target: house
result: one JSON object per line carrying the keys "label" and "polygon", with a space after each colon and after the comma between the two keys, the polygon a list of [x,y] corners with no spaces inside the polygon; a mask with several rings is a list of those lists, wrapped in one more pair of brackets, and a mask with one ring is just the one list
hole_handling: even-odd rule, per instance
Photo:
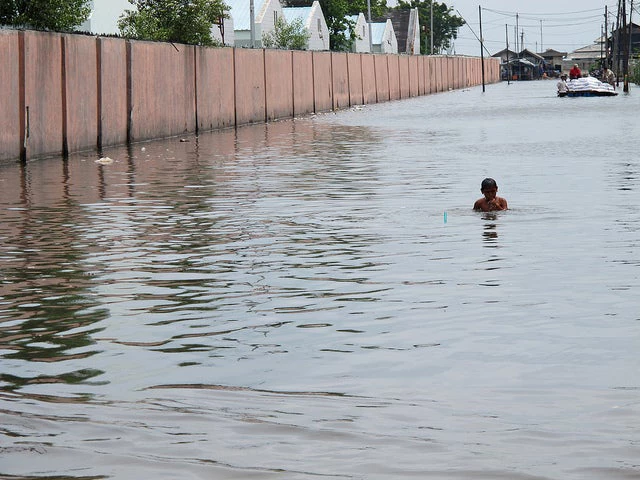
{"label": "house", "polygon": [[545,59],[545,63],[551,68],[555,71],[562,71],[562,62],[563,58],[567,55],[567,52],[562,52],[552,49],[546,49],[545,52],[539,54]]}
{"label": "house", "polygon": [[356,37],[352,49],[353,52],[358,53],[369,53],[371,48],[369,37],[369,27],[363,12],[357,15],[350,16],[347,18],[355,23],[354,30]]}
{"label": "house", "polygon": [[371,23],[372,53],[398,53],[398,44],[391,20],[389,19],[382,23]]}
{"label": "house", "polygon": [[500,58],[501,65],[502,64],[506,64],[508,61],[518,57],[518,54],[515,52],[506,48],[492,55],[492,57]]}
{"label": "house", "polygon": [[387,20],[391,21],[397,41],[398,49],[398,53],[413,55],[420,55],[420,35],[419,16],[417,7],[412,9],[390,10],[382,17],[374,21],[379,22],[383,22]]}
{"label": "house", "polygon": [[302,24],[306,28],[310,35],[307,46],[307,50],[329,50],[329,30],[319,2],[315,0],[310,7],[287,7],[282,9],[285,20],[288,22],[298,19],[302,20]]}
{"label": "house", "polygon": [[575,51],[568,53],[566,57],[562,60],[562,72],[568,72],[574,64],[577,64],[581,71],[585,73],[599,67],[602,59],[605,55],[604,50],[604,44],[603,39],[598,39],[595,43],[575,50]]}
{"label": "house", "polygon": [[[629,43],[629,28],[628,24],[625,30],[621,28],[612,32],[611,33],[608,40],[609,53],[608,57],[609,63],[615,71],[616,60],[619,60],[620,65],[622,65],[622,58],[624,57],[625,47],[629,48],[630,57],[637,57],[640,51],[640,26],[632,22],[631,25],[631,40]],[[619,55],[616,46],[616,41],[620,46],[620,50]],[[622,70],[621,66],[616,70]]]}
{"label": "house", "polygon": [[90,0],[88,3],[91,9],[90,17],[77,29],[99,35],[114,35],[120,33],[117,23],[120,18],[125,12],[125,10],[136,10],[136,7],[127,0]]}
{"label": "house", "polygon": [[276,19],[284,14],[279,0],[254,0],[254,22],[255,44],[251,46],[251,25],[250,4],[250,0],[225,0],[225,2],[230,8],[228,12],[233,20],[235,47],[262,47],[262,37],[265,33],[274,31]]}

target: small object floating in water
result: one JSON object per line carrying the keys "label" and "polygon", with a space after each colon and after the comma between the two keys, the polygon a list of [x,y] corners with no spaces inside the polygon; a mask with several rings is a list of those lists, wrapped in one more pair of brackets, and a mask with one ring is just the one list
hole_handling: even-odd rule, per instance
{"label": "small object floating in water", "polygon": [[187,142],[191,141],[188,139],[182,138],[181,137],[180,142]]}
{"label": "small object floating in water", "polygon": [[443,219],[444,217],[444,222],[446,225],[447,221],[447,213],[445,210],[444,214]]}
{"label": "small object floating in water", "polygon": [[104,165],[108,165],[114,163],[114,160],[108,157],[103,157],[99,159],[94,162],[100,164]]}

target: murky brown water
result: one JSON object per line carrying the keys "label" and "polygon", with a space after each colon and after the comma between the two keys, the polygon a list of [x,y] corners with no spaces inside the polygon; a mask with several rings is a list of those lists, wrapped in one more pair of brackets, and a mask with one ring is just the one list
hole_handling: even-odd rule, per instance
{"label": "murky brown water", "polygon": [[[190,137],[105,150],[113,164],[98,164],[93,153],[0,168],[0,478],[398,479],[640,479],[640,193],[639,124],[640,88],[614,98],[556,99],[554,82],[532,82],[471,89],[319,116]],[[471,212],[482,177],[494,175],[512,210],[492,215]]]}

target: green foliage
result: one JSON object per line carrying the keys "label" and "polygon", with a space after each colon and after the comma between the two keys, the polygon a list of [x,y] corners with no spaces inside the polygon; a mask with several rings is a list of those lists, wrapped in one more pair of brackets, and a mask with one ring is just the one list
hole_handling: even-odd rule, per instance
{"label": "green foliage", "polygon": [[137,7],[137,11],[127,10],[117,23],[123,37],[145,40],[164,41],[200,45],[217,45],[211,35],[211,28],[219,23],[220,19],[229,17],[224,11],[230,8],[220,0],[128,0]]}
{"label": "green foliage", "polygon": [[267,48],[273,48],[295,50],[305,50],[311,33],[304,27],[303,19],[298,18],[289,23],[281,16],[276,19],[274,31],[263,34],[262,39],[263,46]]}
{"label": "green foliage", "polygon": [[640,85],[640,60],[630,61],[630,74],[629,78],[631,82],[635,83],[636,85]]}
{"label": "green foliage", "polygon": [[411,1],[398,0],[398,8],[418,8],[419,14],[419,22],[422,28],[420,33],[421,43],[421,52],[427,54],[433,54],[448,49],[451,45],[451,41],[457,38],[458,29],[466,23],[463,18],[453,14],[453,8],[448,6],[444,3],[433,2],[433,36],[434,52],[430,52],[431,26],[431,8],[432,0],[409,0]]}
{"label": "green foliage", "polygon": [[0,0],[0,24],[44,30],[65,32],[72,31],[87,19],[91,11],[88,0]]}

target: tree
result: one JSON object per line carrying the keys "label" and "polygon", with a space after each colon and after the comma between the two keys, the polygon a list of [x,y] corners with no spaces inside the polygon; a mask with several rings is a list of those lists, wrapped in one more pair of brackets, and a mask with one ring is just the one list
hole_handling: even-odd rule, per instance
{"label": "tree", "polygon": [[430,54],[448,49],[451,45],[451,41],[457,38],[458,29],[465,24],[464,19],[452,13],[452,7],[449,7],[444,3],[433,2],[433,40],[434,52],[430,52],[431,22],[431,5],[433,0],[411,0],[409,1],[399,0],[397,8],[401,9],[408,8],[418,8],[420,26],[426,27],[420,32],[421,44],[421,51]]}
{"label": "tree", "polygon": [[220,0],[128,0],[137,7],[137,11],[127,10],[117,23],[123,37],[145,40],[163,41],[199,45],[215,45],[216,43],[211,35],[211,28],[219,23],[221,18],[227,18],[228,14],[224,12],[230,8]]}
{"label": "tree", "polygon": [[303,50],[307,48],[307,44],[310,37],[310,33],[304,26],[303,19],[297,18],[289,23],[280,15],[275,22],[274,30],[263,34],[262,41],[265,48],[273,48],[295,50]]}
{"label": "tree", "polygon": [[0,0],[0,24],[44,30],[67,32],[75,29],[87,19],[91,11],[88,0]]}

